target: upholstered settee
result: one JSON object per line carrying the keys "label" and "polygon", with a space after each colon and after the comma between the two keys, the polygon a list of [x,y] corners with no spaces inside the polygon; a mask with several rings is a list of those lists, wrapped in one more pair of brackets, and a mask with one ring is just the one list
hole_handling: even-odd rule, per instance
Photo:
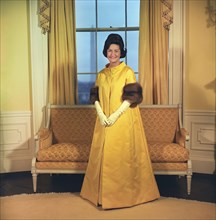
{"label": "upholstered settee", "polygon": [[[85,173],[89,155],[96,117],[96,111],[93,105],[83,106],[60,106],[52,105],[48,107],[48,120],[46,128],[39,130],[36,139],[36,152],[34,157],[32,160],[32,166],[31,171],[33,179],[33,189],[35,193],[37,189],[37,175],[45,173],[53,174],[54,173],[70,174],[75,173]],[[189,137],[187,131],[183,128],[181,128],[181,109],[176,105],[171,105],[167,106],[159,105],[143,106],[139,106],[147,140],[154,173],[158,175],[162,174],[171,175],[187,176],[187,188],[188,194],[190,194],[191,188],[192,167],[188,149],[185,144]]]}

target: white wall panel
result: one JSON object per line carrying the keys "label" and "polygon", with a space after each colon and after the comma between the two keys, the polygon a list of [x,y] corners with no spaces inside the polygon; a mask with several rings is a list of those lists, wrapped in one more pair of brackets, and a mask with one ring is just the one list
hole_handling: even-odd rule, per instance
{"label": "white wall panel", "polygon": [[33,146],[34,144],[32,136],[31,120],[31,112],[6,112],[0,114],[0,118],[1,122],[0,127],[0,156],[1,162],[0,171],[1,173],[10,172],[23,171],[27,171],[31,169],[31,160],[33,156],[34,150]]}
{"label": "white wall panel", "polygon": [[185,125],[186,129],[190,132],[190,140],[188,143],[189,148],[193,166],[193,172],[204,173],[214,173],[215,171],[215,151],[216,141],[215,132],[216,134],[215,123],[216,113],[214,112],[207,111],[187,110],[189,111],[185,111]]}

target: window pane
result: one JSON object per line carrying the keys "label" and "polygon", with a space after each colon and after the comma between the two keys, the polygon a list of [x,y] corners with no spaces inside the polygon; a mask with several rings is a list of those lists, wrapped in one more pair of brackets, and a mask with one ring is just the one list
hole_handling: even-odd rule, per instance
{"label": "window pane", "polygon": [[[102,32],[98,32],[98,48],[97,46],[98,50],[97,52],[98,62],[98,71],[102,70],[109,61],[108,60],[103,54],[103,49],[105,41],[106,40],[108,36],[111,32]],[[124,32],[120,32],[121,31],[117,32],[113,32],[111,33],[115,33],[121,35],[121,38],[122,36],[124,43],[125,41],[125,37]],[[126,59],[120,59],[123,61]]]}
{"label": "window pane", "polygon": [[89,100],[90,96],[90,89],[95,83],[96,78],[96,74],[79,74],[78,77],[78,100],[79,104],[90,104]]}
{"label": "window pane", "polygon": [[92,0],[76,0],[75,4],[76,16],[76,28],[85,28],[96,27],[96,2]]}
{"label": "window pane", "polygon": [[127,64],[136,72],[138,72],[138,40],[139,32],[137,31],[128,31],[127,34]]}
{"label": "window pane", "polygon": [[96,49],[96,34],[93,32],[77,32],[76,35],[77,54],[77,67],[78,73],[83,72],[83,73],[96,72],[96,55],[95,57]]}
{"label": "window pane", "polygon": [[109,26],[116,27],[125,27],[125,0],[98,0],[98,26],[99,28],[106,27],[111,27]]}
{"label": "window pane", "polygon": [[127,0],[127,26],[130,27],[139,27],[139,22],[140,6],[140,0]]}

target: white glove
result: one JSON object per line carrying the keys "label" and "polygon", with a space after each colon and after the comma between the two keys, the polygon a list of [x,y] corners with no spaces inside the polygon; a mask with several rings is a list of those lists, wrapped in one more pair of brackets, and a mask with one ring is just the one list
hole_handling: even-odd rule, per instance
{"label": "white glove", "polygon": [[106,126],[109,124],[108,120],[106,116],[103,112],[101,108],[100,103],[97,101],[95,101],[95,104],[94,102],[96,110],[100,121],[101,125]]}
{"label": "white glove", "polygon": [[113,125],[123,112],[124,112],[130,107],[131,103],[129,101],[125,100],[117,110],[109,116],[108,120],[109,126]]}

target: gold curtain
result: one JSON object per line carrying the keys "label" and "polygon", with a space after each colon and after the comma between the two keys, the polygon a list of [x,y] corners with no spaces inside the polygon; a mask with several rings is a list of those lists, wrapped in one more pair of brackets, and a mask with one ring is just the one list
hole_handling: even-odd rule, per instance
{"label": "gold curtain", "polygon": [[43,33],[48,32],[48,36],[49,70],[49,102],[52,104],[64,104],[68,105],[75,104],[77,99],[77,81],[76,46],[75,8],[74,1],[72,0],[38,0],[39,11],[39,23]]}
{"label": "gold curtain", "polygon": [[51,104],[75,104],[77,95],[77,78],[76,55],[76,43],[75,35],[76,37],[75,18],[75,6],[73,0],[51,0],[51,23],[49,35],[49,100]]}
{"label": "gold curtain", "polygon": [[146,0],[140,2],[140,24],[139,47],[139,81],[143,88],[143,104],[168,104],[168,33],[169,27],[172,22],[172,0]]}

